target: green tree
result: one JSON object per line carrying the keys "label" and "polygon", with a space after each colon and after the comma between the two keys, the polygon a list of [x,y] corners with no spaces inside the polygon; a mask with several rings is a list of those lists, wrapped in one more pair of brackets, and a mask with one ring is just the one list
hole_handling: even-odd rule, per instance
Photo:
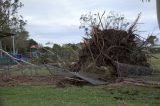
{"label": "green tree", "polygon": [[58,53],[60,50],[61,52],[61,46],[58,44],[54,44],[52,48],[53,50],[54,51]]}
{"label": "green tree", "polygon": [[29,46],[28,44],[28,48],[32,46],[33,45],[38,45],[38,43],[33,39],[29,39],[28,41],[27,39]]}
{"label": "green tree", "polygon": [[74,50],[75,50],[75,51],[79,49],[78,45],[77,44],[73,44],[69,43],[68,44],[64,44],[63,47],[69,47]]}
{"label": "green tree", "polygon": [[[8,32],[16,34],[15,39],[16,45],[15,43],[17,51],[18,49],[25,48],[27,46],[27,42],[26,41],[29,35],[27,31],[26,31],[24,27],[26,24],[26,22],[21,15],[18,14],[18,10],[24,5],[18,0],[0,0],[0,30],[4,32]],[[5,50],[10,51],[12,50],[12,39],[13,38],[9,37],[2,40],[2,45],[3,49],[7,49]]]}

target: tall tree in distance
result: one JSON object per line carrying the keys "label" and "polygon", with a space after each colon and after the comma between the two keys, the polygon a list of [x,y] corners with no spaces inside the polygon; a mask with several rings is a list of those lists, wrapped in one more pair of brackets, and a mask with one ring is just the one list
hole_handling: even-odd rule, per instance
{"label": "tall tree in distance", "polygon": [[[29,35],[27,31],[26,31],[24,26],[26,25],[26,22],[20,14],[19,16],[18,10],[24,5],[18,0],[0,0],[0,31],[12,33],[16,34],[15,39],[15,43],[17,51],[20,48],[25,48],[27,46],[27,42],[26,41]],[[12,39],[10,38],[6,38],[2,40],[2,45],[3,49],[8,50],[6,51],[11,51],[12,49]]]}

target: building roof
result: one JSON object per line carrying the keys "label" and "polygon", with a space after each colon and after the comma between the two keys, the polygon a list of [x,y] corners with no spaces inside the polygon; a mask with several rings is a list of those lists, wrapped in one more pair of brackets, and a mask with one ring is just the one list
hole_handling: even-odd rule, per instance
{"label": "building roof", "polygon": [[34,49],[32,48],[38,48],[38,45],[32,45],[30,48]]}
{"label": "building roof", "polygon": [[2,38],[10,36],[14,36],[16,35],[11,33],[0,31],[0,38]]}

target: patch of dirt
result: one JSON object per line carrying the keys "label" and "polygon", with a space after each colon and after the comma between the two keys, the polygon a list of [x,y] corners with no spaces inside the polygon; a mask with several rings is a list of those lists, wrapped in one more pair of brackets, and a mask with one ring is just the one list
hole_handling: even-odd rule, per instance
{"label": "patch of dirt", "polygon": [[31,76],[33,77],[29,76],[15,76],[17,77],[4,78],[0,78],[0,86],[9,86],[24,85],[46,85],[55,84],[65,79],[63,76]]}

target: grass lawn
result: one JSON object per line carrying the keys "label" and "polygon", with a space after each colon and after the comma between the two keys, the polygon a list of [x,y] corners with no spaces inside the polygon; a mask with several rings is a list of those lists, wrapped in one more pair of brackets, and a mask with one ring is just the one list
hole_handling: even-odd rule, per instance
{"label": "grass lawn", "polygon": [[[160,71],[160,54],[153,54],[154,57],[151,58],[151,64],[152,68],[158,71]],[[157,58],[154,58],[155,57]]]}
{"label": "grass lawn", "polygon": [[[138,86],[128,85],[124,85],[118,84],[120,85],[105,86],[101,86],[97,87],[89,86],[80,87],[72,86],[68,86],[64,88],[56,88],[53,84],[53,86],[49,85],[33,86],[30,85],[9,87],[0,87],[0,106],[160,106],[160,89],[156,88],[136,87]],[[37,72],[39,76],[40,75],[49,75],[49,72],[45,69],[37,70],[27,69],[22,71],[27,75],[32,75],[30,74],[36,75]],[[152,67],[157,70],[160,70],[160,54],[154,54],[158,59],[153,58],[151,59]],[[12,73],[13,77],[15,75],[21,75],[21,71],[17,71]],[[154,79],[160,80],[160,76],[156,77],[154,75]]]}
{"label": "grass lawn", "polygon": [[0,93],[1,103],[0,105],[5,106],[159,106],[160,104],[160,90],[158,89],[140,87],[130,86],[124,85],[126,86],[96,87],[92,87],[88,86],[82,87],[69,86],[65,88],[57,88],[53,86],[26,86],[6,87],[0,87]]}

